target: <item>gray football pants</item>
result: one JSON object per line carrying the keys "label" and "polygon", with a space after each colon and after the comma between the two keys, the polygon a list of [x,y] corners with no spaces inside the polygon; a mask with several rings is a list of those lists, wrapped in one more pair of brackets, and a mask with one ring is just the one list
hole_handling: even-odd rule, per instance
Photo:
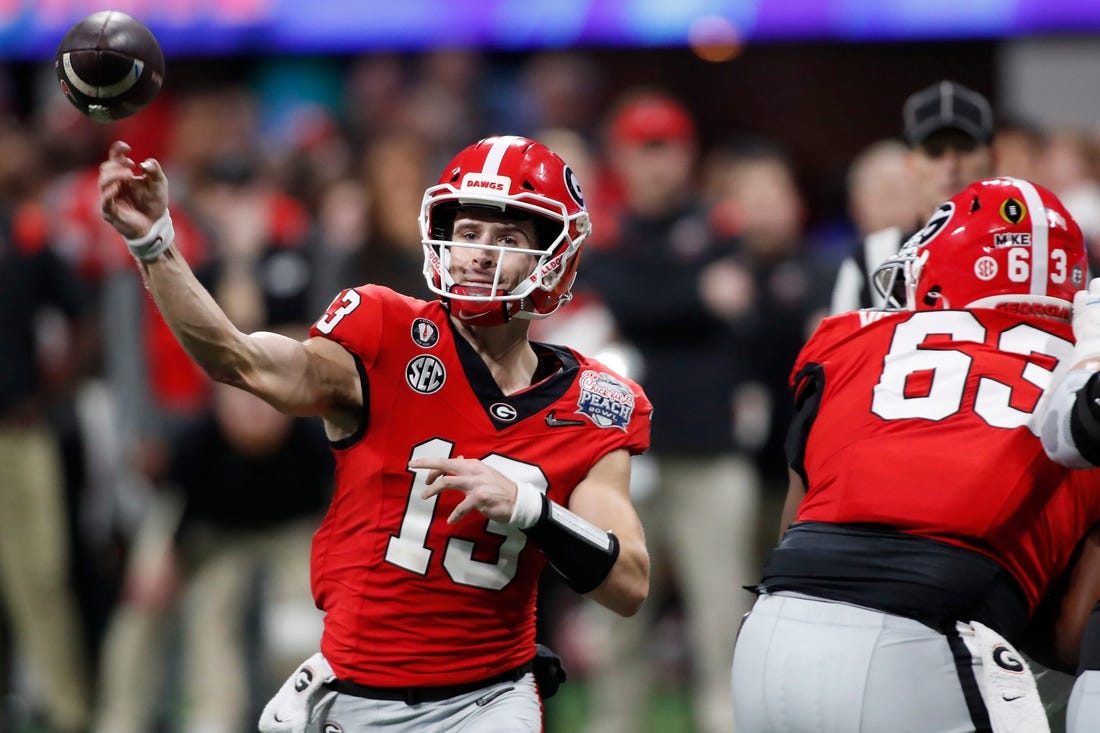
{"label": "gray football pants", "polygon": [[760,596],[744,623],[736,644],[732,672],[733,698],[738,733],[971,733],[974,729],[956,668],[955,658],[945,636],[916,621],[855,606],[783,594]]}
{"label": "gray football pants", "polygon": [[341,693],[325,703],[328,708],[320,718],[322,732],[363,733],[384,730],[388,733],[542,733],[542,709],[533,675],[529,673],[516,682],[502,682],[445,700],[409,705],[401,701],[366,699]]}

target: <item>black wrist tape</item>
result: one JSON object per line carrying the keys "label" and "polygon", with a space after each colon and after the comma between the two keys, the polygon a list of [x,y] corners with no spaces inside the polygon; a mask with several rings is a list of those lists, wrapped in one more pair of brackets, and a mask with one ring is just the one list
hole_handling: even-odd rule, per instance
{"label": "black wrist tape", "polygon": [[572,589],[581,594],[587,593],[598,587],[609,575],[619,555],[620,545],[614,534],[597,528],[587,521],[552,501],[544,493],[541,498],[543,504],[541,516],[534,526],[522,531],[538,545],[550,563]]}
{"label": "black wrist tape", "polygon": [[1092,465],[1100,465],[1100,372],[1092,374],[1087,381],[1077,393],[1070,416],[1070,431],[1075,445],[1082,456]]}
{"label": "black wrist tape", "polygon": [[1081,644],[1077,673],[1080,674],[1086,670],[1100,670],[1100,602],[1092,609],[1084,631]]}

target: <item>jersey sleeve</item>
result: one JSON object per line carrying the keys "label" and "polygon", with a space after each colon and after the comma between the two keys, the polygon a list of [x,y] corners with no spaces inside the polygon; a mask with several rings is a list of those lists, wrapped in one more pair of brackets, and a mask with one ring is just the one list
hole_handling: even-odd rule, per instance
{"label": "jersey sleeve", "polygon": [[329,306],[324,315],[313,324],[309,336],[327,338],[338,343],[355,356],[367,367],[373,363],[379,352],[382,339],[382,327],[387,298],[392,291],[373,285],[366,285],[347,289],[340,292]]}
{"label": "jersey sleeve", "polygon": [[649,448],[651,423],[653,407],[648,398],[638,385],[631,383],[635,396],[635,406],[634,417],[628,430],[626,447],[632,455],[638,455],[643,453]]}
{"label": "jersey sleeve", "polygon": [[824,366],[830,349],[845,338],[859,329],[863,322],[859,311],[845,313],[825,319],[800,351],[789,379],[790,386],[792,390],[795,412],[788,425],[784,447],[788,465],[809,485],[804,463],[806,444],[825,389],[826,371]]}

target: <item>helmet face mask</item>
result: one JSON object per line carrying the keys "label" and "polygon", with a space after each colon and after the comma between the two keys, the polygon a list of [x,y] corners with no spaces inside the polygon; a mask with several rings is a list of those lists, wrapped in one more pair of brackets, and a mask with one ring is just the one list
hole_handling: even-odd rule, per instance
{"label": "helmet face mask", "polygon": [[[1068,319],[1074,294],[1083,286],[1087,272],[1087,254],[1081,230],[1059,200],[1046,189],[1021,179],[999,178],[976,181],[939,207],[924,227],[903,246],[896,257],[888,259],[875,271],[874,285],[887,299],[887,309],[900,309],[919,310],[975,307],[994,308],[1023,314]],[[904,297],[899,297],[898,281],[904,277]]]}
{"label": "helmet face mask", "polygon": [[[526,138],[508,136],[488,138],[466,148],[448,165],[438,183],[426,190],[421,207],[420,225],[425,258],[424,274],[429,288],[446,302],[454,315],[474,325],[498,325],[513,318],[542,319],[570,300],[582,243],[591,229],[578,183],[571,169],[547,147]],[[489,209],[502,218],[533,219],[538,240],[534,249],[501,246],[491,243],[469,243],[453,240],[453,227],[456,215],[467,207]],[[473,248],[493,252],[495,268],[492,284],[472,286],[454,281],[451,271],[452,252],[458,248]],[[504,276],[503,263],[518,254],[532,257],[532,266],[512,289],[501,288]]]}

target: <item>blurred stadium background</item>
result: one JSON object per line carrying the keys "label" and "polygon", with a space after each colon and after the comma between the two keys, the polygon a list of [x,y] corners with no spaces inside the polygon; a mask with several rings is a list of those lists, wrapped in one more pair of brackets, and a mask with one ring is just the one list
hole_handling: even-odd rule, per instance
{"label": "blurred stadium background", "polygon": [[[57,390],[50,416],[67,448],[65,469],[73,574],[91,668],[95,669],[149,503],[146,489],[163,475],[163,447],[144,445],[149,434],[206,408],[205,388],[187,373],[153,384],[143,371],[174,355],[155,326],[121,324],[110,317],[139,309],[125,252],[96,225],[88,176],[114,138],[128,138],[138,156],[157,155],[180,170],[179,191],[189,189],[189,169],[208,184],[235,184],[261,176],[269,190],[290,199],[290,211],[343,256],[320,275],[317,296],[279,322],[270,310],[256,324],[309,321],[343,275],[384,273],[394,284],[419,282],[417,214],[420,194],[447,155],[485,134],[572,130],[598,170],[607,112],[621,91],[638,86],[660,87],[680,99],[696,118],[701,152],[746,135],[768,139],[790,156],[805,207],[805,246],[824,262],[835,262],[854,239],[845,179],[854,156],[874,141],[899,136],[901,104],[911,91],[951,77],[989,96],[998,119],[1052,135],[1070,134],[1077,147],[1077,179],[1100,226],[1100,3],[1066,0],[402,0],[395,2],[240,0],[117,3],[109,7],[138,16],[159,37],[168,63],[162,97],[133,119],[103,126],[79,117],[57,90],[52,67],[55,45],[71,23],[105,5],[85,2],[0,0],[0,198],[8,211],[33,202],[45,210],[44,233],[89,288],[101,340],[74,391]],[[654,638],[660,678],[647,733],[691,730],[682,624],[674,597],[653,599],[667,610]],[[588,702],[584,671],[592,646],[598,646],[575,601],[554,596],[551,623],[575,679],[547,706],[550,731],[582,730]],[[5,624],[0,639],[1,733],[45,731],[34,710],[37,684]],[[47,388],[57,387],[66,336],[48,319],[37,326],[39,360]],[[157,730],[173,733],[179,693],[158,694]],[[217,205],[196,205],[196,231],[217,230]],[[100,454],[91,424],[106,425],[118,438]],[[168,679],[180,677],[179,640],[168,648]],[[259,671],[252,673],[257,705],[272,689]],[[247,628],[249,647],[259,660],[257,631]],[[384,252],[397,240],[413,253]],[[138,354],[137,362],[119,363],[120,352]],[[348,192],[346,182],[358,182],[366,194]],[[81,410],[115,421],[97,423]]]}

